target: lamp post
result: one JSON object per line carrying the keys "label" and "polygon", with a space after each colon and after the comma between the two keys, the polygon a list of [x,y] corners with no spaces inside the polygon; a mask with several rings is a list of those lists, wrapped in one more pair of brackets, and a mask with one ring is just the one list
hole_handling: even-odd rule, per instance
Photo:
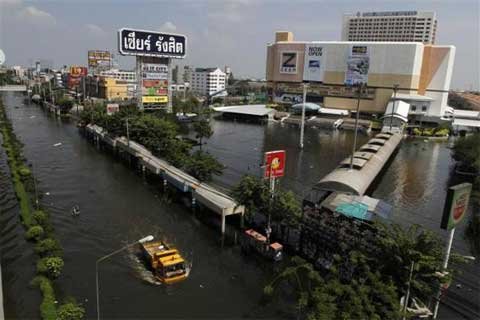
{"label": "lamp post", "polygon": [[356,150],[357,140],[358,129],[359,113],[361,99],[362,93],[363,84],[360,83],[358,86],[357,104],[356,113],[355,123],[354,136],[354,140],[352,154],[350,160],[350,170],[353,170],[353,162],[354,154]]}
{"label": "lamp post", "polygon": [[[446,271],[446,270],[448,266],[449,257],[454,234],[455,228],[453,228],[450,233],[449,238],[447,249],[443,263],[443,267],[441,272],[436,272],[435,275],[441,278],[447,275],[450,272]],[[441,289],[441,285],[439,289],[437,292],[435,299],[436,300],[433,315],[433,320],[437,318],[440,302],[442,287]],[[474,261],[477,259],[473,256],[460,256],[464,259],[470,261]]]}
{"label": "lamp post", "polygon": [[97,314],[97,320],[100,320],[100,312],[99,293],[99,282],[98,269],[99,263],[120,252],[133,246],[137,244],[141,244],[152,240],[155,238],[151,235],[149,235],[133,243],[127,245],[111,253],[100,258],[96,261],[96,292]]}
{"label": "lamp post", "polygon": [[393,101],[392,106],[392,110],[390,120],[390,133],[392,130],[393,120],[394,112],[395,114],[396,97],[399,86],[398,84],[395,84],[393,89],[394,93]]}
{"label": "lamp post", "polygon": [[308,84],[307,83],[303,83],[303,93],[302,110],[301,123],[300,142],[300,148],[303,149],[304,143],[304,136],[305,116],[306,100]]}

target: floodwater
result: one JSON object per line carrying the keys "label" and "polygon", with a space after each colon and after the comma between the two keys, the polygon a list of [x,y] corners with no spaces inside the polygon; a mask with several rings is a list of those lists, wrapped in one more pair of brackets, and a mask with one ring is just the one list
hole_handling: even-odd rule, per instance
{"label": "floodwater", "polygon": [[[158,185],[148,184],[135,172],[106,153],[100,152],[80,136],[74,124],[50,117],[37,106],[24,104],[22,95],[9,93],[3,96],[8,115],[20,140],[25,144],[24,153],[33,166],[43,196],[42,203],[50,208],[54,225],[65,250],[65,270],[57,283],[59,296],[72,295],[85,305],[89,319],[96,316],[95,297],[95,263],[96,259],[149,234],[175,244],[193,265],[189,280],[170,286],[158,285],[132,252],[125,251],[101,263],[99,272],[101,312],[102,318],[175,318],[185,319],[279,318],[287,316],[280,306],[261,304],[262,289],[272,273],[271,267],[259,260],[245,257],[235,245],[220,246],[219,230],[199,221],[191,211],[180,203],[164,201]],[[299,128],[277,123],[259,124],[213,120],[214,135],[207,141],[206,149],[217,157],[226,167],[224,175],[215,179],[215,183],[230,189],[245,173],[259,174],[264,151],[287,149],[286,177],[281,180],[282,187],[292,189],[300,199],[308,192],[312,185],[330,171],[351,152],[353,137],[351,132],[337,132],[312,128],[306,130],[304,151],[298,149]],[[443,203],[452,163],[445,143],[425,143],[421,141],[404,141],[395,158],[380,180],[373,196],[382,199],[395,206],[394,220],[405,223],[419,223],[446,236],[439,228]],[[34,275],[33,254],[30,245],[25,241],[9,179],[3,149],[0,153],[0,234],[6,316],[12,318],[38,318],[39,293],[37,289],[28,288],[28,282]],[[468,303],[480,293],[479,262],[467,268],[459,279],[462,289],[452,288]],[[454,250],[465,255],[468,251],[460,227],[455,238]],[[443,318],[462,317],[447,307],[441,307]],[[82,209],[79,217],[73,217],[69,211],[76,204]],[[359,146],[368,140],[368,136],[360,135]]]}

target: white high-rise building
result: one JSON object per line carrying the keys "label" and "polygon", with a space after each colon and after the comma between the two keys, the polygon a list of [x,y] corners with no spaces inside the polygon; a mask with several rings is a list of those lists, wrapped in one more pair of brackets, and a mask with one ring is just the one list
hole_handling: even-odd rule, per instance
{"label": "white high-rise building", "polygon": [[403,11],[387,11],[385,12],[358,12],[354,14],[344,14],[343,18],[342,37],[342,41],[383,41],[406,42],[421,42],[427,44],[435,44],[437,25],[436,12]]}
{"label": "white high-rise building", "polygon": [[210,95],[221,90],[225,89],[226,81],[226,75],[221,69],[217,68],[196,68],[191,75],[191,79],[190,86],[192,91],[198,94],[203,95]]}

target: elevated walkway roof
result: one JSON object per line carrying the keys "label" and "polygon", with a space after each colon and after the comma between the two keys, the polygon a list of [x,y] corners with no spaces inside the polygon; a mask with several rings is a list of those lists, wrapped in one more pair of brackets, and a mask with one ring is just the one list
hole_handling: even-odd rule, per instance
{"label": "elevated walkway roof", "polygon": [[218,107],[214,107],[213,110],[224,113],[241,114],[255,116],[267,116],[275,111],[274,109],[266,107],[267,106],[263,104],[259,104],[257,105],[240,105],[234,106]]}
{"label": "elevated walkway roof", "polygon": [[[355,195],[362,196],[385,165],[392,154],[402,140],[402,134],[385,134],[378,135],[360,148],[360,151],[354,152],[354,158],[353,169],[350,169],[350,156],[343,160],[338,167],[319,181],[313,188],[317,190],[331,191]],[[373,140],[380,140],[385,143],[381,145],[369,143]],[[389,140],[384,140],[380,135],[390,136]]]}

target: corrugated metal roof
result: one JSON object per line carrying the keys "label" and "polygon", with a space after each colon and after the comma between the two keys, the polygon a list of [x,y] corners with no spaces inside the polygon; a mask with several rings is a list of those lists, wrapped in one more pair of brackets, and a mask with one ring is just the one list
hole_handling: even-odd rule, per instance
{"label": "corrugated metal roof", "polygon": [[268,108],[264,105],[240,105],[236,106],[218,107],[213,108],[215,111],[225,113],[231,113],[242,114],[258,116],[265,116],[275,111],[274,109]]}
{"label": "corrugated metal roof", "polygon": [[[356,159],[365,161],[364,165],[359,170],[350,170],[348,166],[344,167],[339,166],[334,170],[323,178],[315,185],[315,189],[320,190],[335,191],[340,193],[344,193],[356,195],[363,195],[386,163],[402,139],[402,134],[393,134],[389,140],[387,140],[383,146],[369,144],[365,145],[360,148],[361,151],[376,150],[368,161],[364,159],[354,158],[354,161]],[[345,162],[350,159],[349,157],[343,161]]]}
{"label": "corrugated metal roof", "polygon": [[472,127],[480,127],[480,120],[466,119],[459,119],[455,118],[453,122],[453,126],[457,126]]}

